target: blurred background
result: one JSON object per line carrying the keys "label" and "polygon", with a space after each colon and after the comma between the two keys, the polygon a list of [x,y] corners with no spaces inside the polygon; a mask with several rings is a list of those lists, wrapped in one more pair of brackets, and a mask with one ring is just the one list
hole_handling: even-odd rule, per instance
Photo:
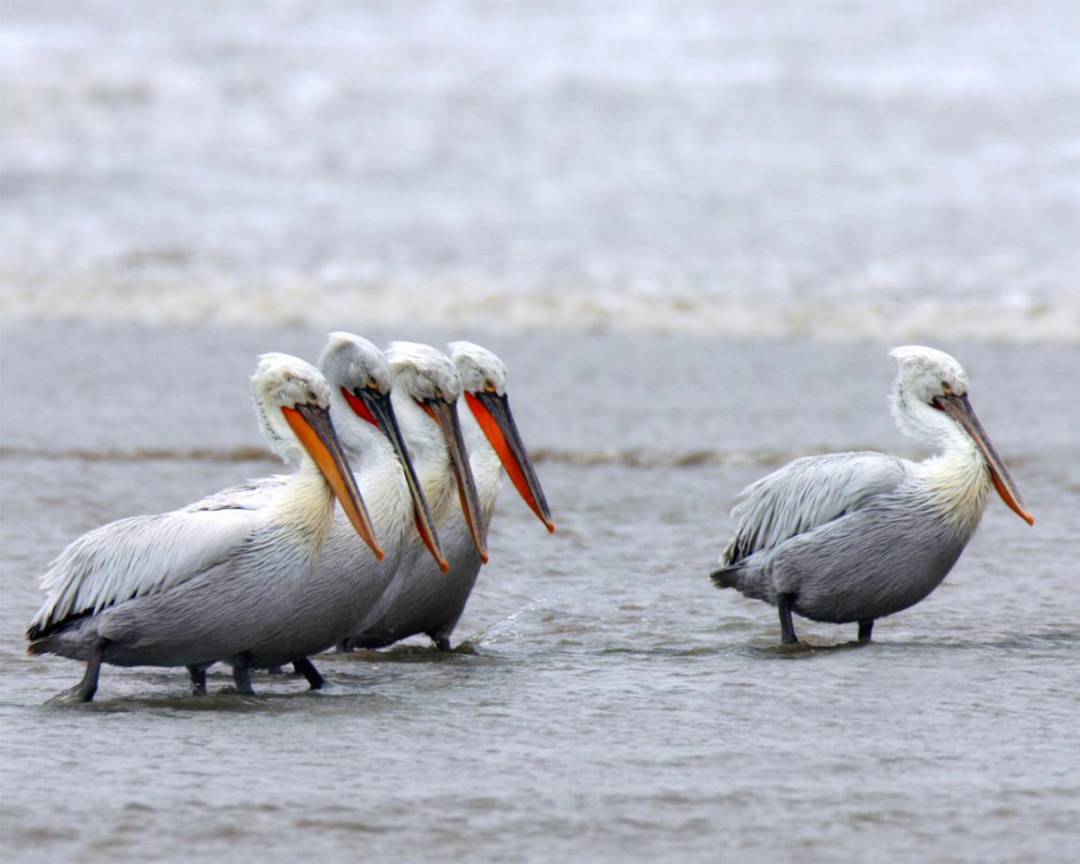
{"label": "blurred background", "polygon": [[2,39],[2,274],[6,316],[231,325],[416,324],[496,330],[646,330],[751,336],[897,340],[945,338],[1080,342],[1080,6],[1070,0],[884,3],[714,0],[539,3],[489,0],[189,2],[8,0]]}

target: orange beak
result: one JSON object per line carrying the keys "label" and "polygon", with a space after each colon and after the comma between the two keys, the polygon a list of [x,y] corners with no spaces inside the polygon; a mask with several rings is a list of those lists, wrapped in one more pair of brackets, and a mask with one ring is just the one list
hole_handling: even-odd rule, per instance
{"label": "orange beak", "polygon": [[342,392],[355,414],[379,428],[389,440],[402,467],[413,504],[415,526],[423,542],[443,573],[448,572],[450,566],[441,548],[429,507],[424,497],[396,418],[389,395],[372,388],[357,388],[353,393],[342,387]]}
{"label": "orange beak", "polygon": [[1018,487],[976,416],[966,395],[950,395],[935,397],[934,405],[943,411],[959,425],[973,441],[982,453],[987,463],[994,485],[1005,504],[1031,526],[1034,522],[1034,517],[1028,511]]}
{"label": "orange beak", "polygon": [[383,559],[385,554],[377,542],[371,522],[352,473],[337,437],[328,411],[318,406],[298,405],[294,408],[283,407],[282,411],[291,429],[316,463],[356,531],[372,550],[378,559]]}
{"label": "orange beak", "polygon": [[544,494],[519,434],[506,396],[488,392],[465,393],[467,403],[490,444],[497,454],[518,493],[551,533],[555,530]]}
{"label": "orange beak", "polygon": [[475,546],[483,563],[489,562],[486,544],[487,527],[484,523],[475,483],[468,460],[456,408],[456,401],[450,402],[443,399],[428,399],[419,404],[438,424],[446,442],[452,470],[456,479],[461,507]]}

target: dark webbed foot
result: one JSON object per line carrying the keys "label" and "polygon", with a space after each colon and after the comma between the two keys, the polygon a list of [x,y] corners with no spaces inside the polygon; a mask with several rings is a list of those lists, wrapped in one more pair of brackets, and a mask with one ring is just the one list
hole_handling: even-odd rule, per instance
{"label": "dark webbed foot", "polygon": [[310,690],[321,690],[325,684],[325,680],[310,660],[306,657],[302,657],[293,662],[295,672],[304,676],[308,682]]}
{"label": "dark webbed foot", "polygon": [[874,619],[858,621],[858,642],[870,642],[872,639],[872,632],[874,624]]}
{"label": "dark webbed foot", "polygon": [[792,608],[795,598],[794,594],[786,593],[778,594],[778,609],[782,632],[782,644],[795,644],[799,642],[794,629],[792,617]]}
{"label": "dark webbed foot", "polygon": [[442,651],[452,651],[450,640],[447,636],[437,636],[433,635],[431,636],[435,649]]}
{"label": "dark webbed foot", "polygon": [[207,694],[206,669],[194,666],[187,666],[192,686],[192,695],[197,697],[206,696]]}

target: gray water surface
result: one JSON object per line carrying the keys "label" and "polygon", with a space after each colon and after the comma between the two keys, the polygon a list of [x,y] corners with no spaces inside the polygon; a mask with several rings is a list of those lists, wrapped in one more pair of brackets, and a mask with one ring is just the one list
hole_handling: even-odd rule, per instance
{"label": "gray water surface", "polygon": [[921,605],[879,623],[871,646],[854,647],[855,629],[796,621],[809,649],[781,650],[774,609],[710,587],[706,574],[728,536],[730,499],[742,486],[796,454],[867,447],[918,456],[918,447],[894,430],[883,399],[893,373],[885,346],[723,341],[692,338],[367,332],[373,339],[474,337],[508,361],[514,409],[551,503],[558,531],[549,537],[508,485],[502,492],[490,542],[492,556],[446,656],[417,639],[389,650],[317,659],[332,689],[311,695],[296,678],[257,676],[255,698],[230,694],[227,674],[211,673],[209,699],[190,699],[183,670],[105,668],[97,702],[74,708],[44,704],[81,675],[79,663],[24,655],[22,632],[41,599],[35,581],[50,559],[79,534],[119,516],[170,509],[235,481],[278,470],[260,444],[246,386],[258,351],[274,349],[315,357],[324,336],[319,330],[153,330],[74,324],[3,329],[2,574],[0,717],[3,751],[3,849],[12,860],[88,861],[417,860],[1068,862],[1080,850],[1080,605],[1075,588],[1080,541],[1080,455],[1076,434],[1080,362],[1078,349],[948,345],[970,371],[975,407],[1024,491],[1037,522],[1030,528],[994,498],[977,535],[946,582]]}

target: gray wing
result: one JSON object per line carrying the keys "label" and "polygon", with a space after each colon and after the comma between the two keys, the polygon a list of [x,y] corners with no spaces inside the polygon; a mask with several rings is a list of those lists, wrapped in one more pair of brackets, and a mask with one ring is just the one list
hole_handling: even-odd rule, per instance
{"label": "gray wing", "polygon": [[30,640],[40,638],[57,629],[70,619],[93,613],[136,597],[163,592],[230,558],[251,536],[257,517],[256,512],[245,510],[179,511],[158,515],[133,517],[108,524],[83,535],[64,550],[41,578],[41,586],[48,598],[33,620],[27,634]]}
{"label": "gray wing", "polygon": [[861,452],[799,458],[745,488],[739,495],[731,514],[736,523],[735,536],[720,556],[720,564],[728,568],[757,552],[773,549],[785,541],[861,508],[871,499],[896,488],[906,474],[902,460],[879,453]]}
{"label": "gray wing", "polygon": [[252,480],[230,487],[207,496],[183,508],[181,512],[211,511],[236,509],[257,510],[265,506],[272,498],[275,493],[285,486],[291,475],[274,475],[270,477]]}

